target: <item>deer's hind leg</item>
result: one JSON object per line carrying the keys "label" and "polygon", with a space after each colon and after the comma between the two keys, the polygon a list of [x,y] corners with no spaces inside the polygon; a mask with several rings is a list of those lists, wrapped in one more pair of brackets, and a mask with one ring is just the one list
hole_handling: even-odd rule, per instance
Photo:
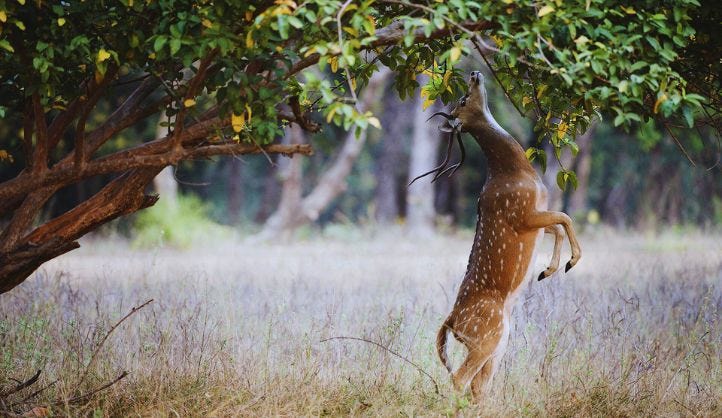
{"label": "deer's hind leg", "polygon": [[491,360],[497,349],[504,331],[502,307],[495,303],[478,302],[477,307],[481,304],[481,308],[476,311],[476,315],[461,325],[455,333],[460,335],[468,351],[466,359],[453,375],[453,383],[456,390],[463,392],[475,377],[481,373],[485,373],[485,367],[488,362],[492,368],[489,372],[489,376],[493,373],[493,364]]}
{"label": "deer's hind leg", "polygon": [[509,312],[505,316],[502,320],[501,329],[501,334],[498,342],[492,354],[472,380],[471,385],[472,396],[477,403],[481,401],[490,388],[492,380],[500,364],[502,358],[506,350],[506,346],[508,341],[510,329],[509,324]]}

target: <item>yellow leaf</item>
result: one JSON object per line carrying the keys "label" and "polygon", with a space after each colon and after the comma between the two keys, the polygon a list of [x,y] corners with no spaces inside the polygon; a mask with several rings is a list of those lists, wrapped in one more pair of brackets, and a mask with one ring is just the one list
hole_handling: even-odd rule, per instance
{"label": "yellow leaf", "polygon": [[376,23],[373,17],[367,15],[366,17],[367,21],[369,21],[371,26],[369,35],[375,35]]}
{"label": "yellow leaf", "polygon": [[5,11],[3,10],[1,11],[0,12],[0,22],[4,22],[3,23],[7,21],[7,15]]}
{"label": "yellow leaf", "polygon": [[452,62],[457,62],[460,57],[462,53],[461,49],[458,47],[452,47],[450,51],[450,58]]}
{"label": "yellow leaf", "polygon": [[156,57],[156,55],[154,51],[152,54],[151,52],[148,56],[149,59],[155,59]]}
{"label": "yellow leaf", "polygon": [[446,71],[443,76],[442,82],[444,86],[448,86],[449,80],[452,73],[452,71]]}
{"label": "yellow leaf", "polygon": [[575,44],[579,45],[582,44],[582,45],[585,44],[590,41],[586,36],[582,35],[580,36],[574,40]]}
{"label": "yellow leaf", "polygon": [[667,100],[668,98],[666,94],[667,93],[662,93],[657,99],[654,105],[653,112],[655,114],[657,114],[659,110],[659,106]]}
{"label": "yellow leaf", "polygon": [[496,35],[492,35],[491,38],[493,40],[497,47],[499,47],[503,46],[503,41],[501,37]]}
{"label": "yellow leaf", "polygon": [[533,99],[527,96],[524,96],[522,100],[523,107],[524,106],[525,106],[533,101]]}
{"label": "yellow leaf", "polygon": [[98,52],[96,61],[99,62],[103,62],[110,58],[111,56],[111,54],[104,49],[102,47]]}
{"label": "yellow leaf", "polygon": [[12,155],[11,155],[5,150],[0,150],[0,161],[7,161],[11,163],[14,161]]}
{"label": "yellow leaf", "polygon": [[636,14],[635,8],[631,7],[620,6],[623,11],[628,14]]}
{"label": "yellow leaf", "polygon": [[334,57],[328,59],[328,63],[330,64],[332,72],[337,72],[338,68],[338,57],[334,56]]}
{"label": "yellow leaf", "polygon": [[250,124],[252,116],[252,111],[251,107],[247,104],[246,103],[245,107],[247,115],[247,122]]}
{"label": "yellow leaf", "polygon": [[337,110],[337,108],[335,107],[331,109],[327,115],[326,118],[327,123],[330,123],[335,114]]}
{"label": "yellow leaf", "polygon": [[547,5],[543,7],[537,12],[538,17],[542,17],[554,11],[555,10],[553,6]]}
{"label": "yellow leaf", "polygon": [[211,28],[212,27],[212,23],[209,19],[205,18],[201,20],[201,22],[203,26],[207,28]]}
{"label": "yellow leaf", "polygon": [[252,20],[253,16],[253,15],[252,11],[246,11],[245,13],[245,17],[246,21],[250,22]]}
{"label": "yellow leaf", "polygon": [[343,30],[348,33],[354,37],[358,37],[358,31],[355,29],[351,27],[343,27]]}
{"label": "yellow leaf", "polygon": [[193,107],[196,103],[197,102],[193,99],[186,99],[183,103],[185,108]]}
{"label": "yellow leaf", "polygon": [[249,30],[249,31],[246,36],[246,47],[249,49],[253,48],[255,44],[252,35],[252,30]]}
{"label": "yellow leaf", "polygon": [[368,118],[368,123],[378,129],[381,129],[381,125],[379,120],[375,117],[372,116]]}
{"label": "yellow leaf", "polygon": [[350,80],[352,89],[356,90],[356,82],[355,77],[352,77]]}
{"label": "yellow leaf", "polygon": [[544,84],[540,86],[537,91],[537,99],[541,99],[543,94],[547,90],[549,86],[545,84]]}
{"label": "yellow leaf", "polygon": [[17,0],[19,4],[23,5],[25,4],[25,0]]}
{"label": "yellow leaf", "polygon": [[245,122],[243,114],[239,115],[233,114],[231,116],[231,124],[234,132],[238,133],[242,131],[245,126]]}
{"label": "yellow leaf", "polygon": [[557,127],[557,133],[559,138],[561,138],[565,135],[568,128],[568,125],[564,122],[560,122]]}
{"label": "yellow leaf", "polygon": [[66,21],[63,17],[57,19],[58,26],[62,27],[66,22]]}
{"label": "yellow leaf", "polygon": [[422,109],[425,110],[435,102],[435,99],[431,99],[427,97],[423,102],[422,105]]}
{"label": "yellow leaf", "polygon": [[284,5],[289,6],[294,9],[298,8],[297,7],[297,5],[294,1],[290,0],[276,0],[274,3],[278,5]]}
{"label": "yellow leaf", "polygon": [[292,14],[291,10],[288,6],[284,5],[277,6],[279,7],[274,8],[272,12],[271,11],[271,16],[284,15],[288,15]]}

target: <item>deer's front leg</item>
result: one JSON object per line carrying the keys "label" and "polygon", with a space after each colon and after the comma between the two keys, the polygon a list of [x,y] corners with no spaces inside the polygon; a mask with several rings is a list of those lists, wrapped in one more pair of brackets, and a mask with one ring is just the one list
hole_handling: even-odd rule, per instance
{"label": "deer's front leg", "polygon": [[558,270],[560,260],[560,256],[561,246],[563,239],[563,228],[559,225],[554,225],[552,226],[547,226],[544,230],[546,234],[553,234],[555,238],[552,259],[550,264],[546,270],[542,271],[538,277],[538,282],[550,276]]}
{"label": "deer's front leg", "polygon": [[524,220],[524,224],[527,228],[534,229],[545,228],[556,225],[561,225],[564,229],[569,239],[571,247],[572,255],[570,260],[566,265],[565,271],[568,271],[577,263],[581,256],[581,252],[571,220],[565,213],[559,212],[546,211],[542,212],[534,212],[528,215]]}

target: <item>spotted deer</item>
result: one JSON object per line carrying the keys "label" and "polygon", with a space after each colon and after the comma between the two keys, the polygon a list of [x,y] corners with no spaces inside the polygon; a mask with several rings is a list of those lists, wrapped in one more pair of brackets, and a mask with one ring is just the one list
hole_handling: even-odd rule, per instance
{"label": "spotted deer", "polygon": [[[461,146],[461,131],[469,133],[481,147],[488,161],[488,174],[478,201],[478,216],[475,236],[465,275],[452,311],[439,330],[436,343],[439,356],[447,369],[452,372],[446,353],[447,336],[449,332],[468,349],[467,357],[452,376],[454,387],[462,392],[471,384],[473,398],[478,401],[488,387],[504,353],[509,333],[511,313],[515,300],[530,276],[528,272],[535,248],[545,232],[554,235],[555,241],[551,263],[538,277],[539,281],[553,274],[559,267],[560,251],[565,231],[571,246],[571,258],[566,267],[567,271],[579,261],[581,253],[570,218],[564,213],[547,211],[547,191],[539,176],[529,162],[521,145],[496,122],[489,109],[483,74],[473,71],[470,77],[468,93],[458,102],[451,114],[436,113],[448,119],[441,129],[455,134]],[[436,173],[435,179],[446,170],[448,155],[443,164],[427,174]]]}

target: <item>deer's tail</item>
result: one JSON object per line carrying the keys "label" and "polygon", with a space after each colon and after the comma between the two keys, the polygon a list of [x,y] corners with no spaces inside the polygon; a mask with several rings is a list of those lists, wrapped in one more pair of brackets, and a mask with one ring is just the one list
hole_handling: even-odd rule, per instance
{"label": "deer's tail", "polygon": [[448,371],[451,373],[451,366],[450,366],[446,350],[446,344],[449,330],[451,332],[452,320],[451,314],[445,321],[442,325],[438,332],[436,340],[436,345],[438,354],[441,361]]}

